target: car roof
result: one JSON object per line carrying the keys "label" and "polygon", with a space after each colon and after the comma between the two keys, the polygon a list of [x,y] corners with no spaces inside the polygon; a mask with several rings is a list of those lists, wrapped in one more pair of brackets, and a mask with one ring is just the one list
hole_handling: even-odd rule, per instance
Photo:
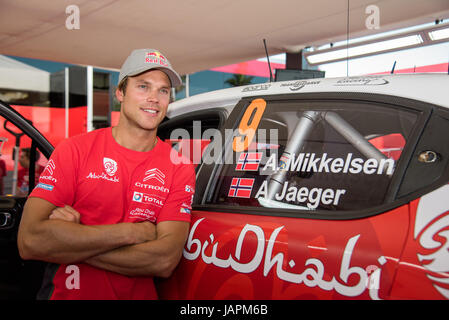
{"label": "car roof", "polygon": [[266,83],[243,86],[219,90],[200,94],[171,103],[168,109],[167,116],[169,118],[195,111],[216,108],[225,108],[231,110],[241,98],[253,96],[306,93],[345,92],[381,94],[407,98],[425,102],[449,108],[449,75],[440,73],[425,73],[421,74],[398,74],[329,78],[320,78]]}

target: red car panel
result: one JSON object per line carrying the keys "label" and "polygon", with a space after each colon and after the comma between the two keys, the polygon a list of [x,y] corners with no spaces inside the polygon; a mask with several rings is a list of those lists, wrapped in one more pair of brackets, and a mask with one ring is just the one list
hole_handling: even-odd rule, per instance
{"label": "red car panel", "polygon": [[[408,204],[386,213],[365,219],[346,221],[317,220],[210,212],[195,212],[191,230],[184,252],[184,257],[173,278],[160,284],[160,298],[193,299],[378,299],[389,298],[400,256],[404,246],[408,230]],[[178,279],[177,275],[192,275],[187,279]]]}

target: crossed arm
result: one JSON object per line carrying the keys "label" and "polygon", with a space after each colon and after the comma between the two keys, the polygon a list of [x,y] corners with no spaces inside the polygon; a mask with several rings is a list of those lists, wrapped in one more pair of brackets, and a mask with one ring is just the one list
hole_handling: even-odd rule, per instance
{"label": "crossed arm", "polygon": [[187,222],[169,221],[161,222],[156,226],[149,222],[131,223],[123,223],[108,225],[89,226],[80,224],[80,217],[78,212],[70,206],[58,208],[49,202],[43,199],[31,197],[26,202],[18,234],[18,242],[19,252],[22,258],[27,259],[42,260],[50,262],[67,264],[80,262],[84,262],[96,267],[129,276],[152,276],[169,277],[181,258],[183,248],[188,235],[189,224]]}

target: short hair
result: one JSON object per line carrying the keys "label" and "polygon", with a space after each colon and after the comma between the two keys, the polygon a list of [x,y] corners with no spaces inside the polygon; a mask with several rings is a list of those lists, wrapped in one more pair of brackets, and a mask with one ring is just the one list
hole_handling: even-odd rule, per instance
{"label": "short hair", "polygon": [[[27,158],[30,159],[31,157],[31,148],[22,148],[22,151]],[[35,161],[36,163],[39,160],[40,156],[40,154],[36,148]]]}
{"label": "short hair", "polygon": [[119,91],[122,91],[123,95],[125,95],[126,89],[128,82],[128,76],[125,76],[119,83],[117,87]]}

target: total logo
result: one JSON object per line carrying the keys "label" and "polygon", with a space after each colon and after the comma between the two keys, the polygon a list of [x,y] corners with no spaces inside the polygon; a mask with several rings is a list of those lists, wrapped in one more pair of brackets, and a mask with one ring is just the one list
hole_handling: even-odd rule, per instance
{"label": "total logo", "polygon": [[134,191],[133,200],[133,201],[138,202],[142,202],[143,197],[143,193],[135,192]]}
{"label": "total logo", "polygon": [[164,205],[163,200],[159,199],[156,197],[152,195],[147,194],[135,191],[133,195],[132,201],[147,204],[153,204],[159,207],[161,207]]}

